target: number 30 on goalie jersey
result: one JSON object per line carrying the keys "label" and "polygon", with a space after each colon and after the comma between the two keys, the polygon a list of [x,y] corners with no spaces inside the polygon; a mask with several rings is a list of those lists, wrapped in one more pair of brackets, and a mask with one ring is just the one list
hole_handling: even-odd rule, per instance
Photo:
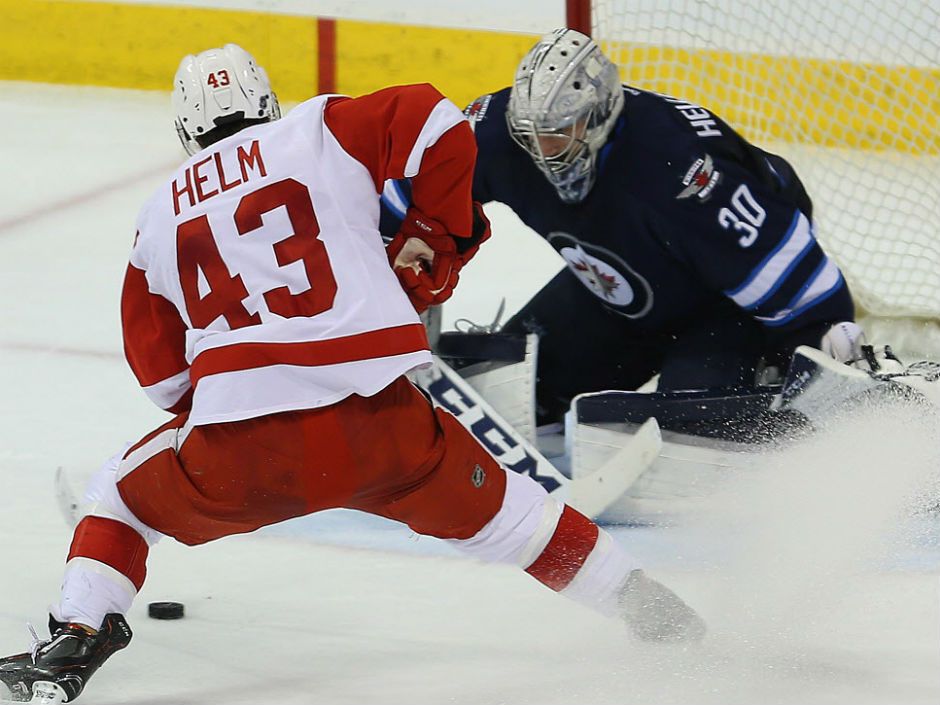
{"label": "number 30 on goalie jersey", "polygon": [[462,113],[428,84],[387,89],[361,98],[319,97],[302,104],[280,121],[251,127],[218,142],[190,158],[142,209],[122,299],[125,351],[133,371],[151,398],[161,407],[177,413],[191,409],[191,423],[212,423],[334,403],[351,394],[371,395],[414,367],[431,362],[424,328],[388,265],[378,228],[380,192],[386,179],[409,177],[430,216],[455,233],[470,233],[472,220],[470,188],[476,144]]}

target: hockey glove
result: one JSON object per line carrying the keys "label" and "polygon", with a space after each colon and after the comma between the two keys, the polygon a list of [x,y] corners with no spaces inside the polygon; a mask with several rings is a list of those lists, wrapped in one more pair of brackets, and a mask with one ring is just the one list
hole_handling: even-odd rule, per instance
{"label": "hockey glove", "polygon": [[490,223],[483,210],[482,204],[475,201],[473,204],[473,220],[472,233],[469,238],[457,238],[457,248],[461,266],[462,268],[477,252],[481,244],[489,238],[491,234]]}
{"label": "hockey glove", "polygon": [[823,336],[819,346],[822,351],[828,354],[838,361],[847,364],[862,359],[862,346],[867,343],[866,335],[859,325],[850,321],[834,324]]}
{"label": "hockey glove", "polygon": [[489,224],[479,204],[475,202],[473,232],[470,237],[460,237],[449,234],[441,224],[424,216],[414,208],[408,210],[398,233],[387,246],[388,258],[405,291],[418,313],[422,313],[430,306],[442,303],[450,297],[459,279],[459,271],[476,252],[481,244],[490,234]]}

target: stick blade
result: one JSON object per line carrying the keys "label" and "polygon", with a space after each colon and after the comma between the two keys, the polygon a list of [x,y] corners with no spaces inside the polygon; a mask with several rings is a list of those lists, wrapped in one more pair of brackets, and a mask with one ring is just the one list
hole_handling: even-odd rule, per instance
{"label": "stick blade", "polygon": [[571,506],[587,516],[596,517],[620,499],[649,466],[656,460],[662,447],[662,439],[659,426],[655,418],[650,418],[640,426],[629,442],[594,472],[587,476],[575,479],[569,482],[567,500]]}

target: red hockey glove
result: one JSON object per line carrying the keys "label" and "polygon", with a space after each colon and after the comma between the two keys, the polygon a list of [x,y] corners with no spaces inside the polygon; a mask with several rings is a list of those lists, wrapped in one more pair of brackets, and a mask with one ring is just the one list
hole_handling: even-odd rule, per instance
{"label": "red hockey glove", "polygon": [[403,288],[417,311],[421,313],[430,306],[441,303],[450,297],[457,283],[460,266],[455,238],[446,232],[442,225],[411,208],[406,214],[398,233],[387,246],[388,259]]}
{"label": "red hockey glove", "polygon": [[388,258],[406,293],[420,314],[430,306],[442,303],[450,297],[459,279],[459,271],[477,252],[481,243],[490,237],[490,225],[479,203],[473,205],[473,231],[469,237],[456,236],[448,233],[440,223],[426,217],[414,208],[408,210],[398,233],[387,247]]}

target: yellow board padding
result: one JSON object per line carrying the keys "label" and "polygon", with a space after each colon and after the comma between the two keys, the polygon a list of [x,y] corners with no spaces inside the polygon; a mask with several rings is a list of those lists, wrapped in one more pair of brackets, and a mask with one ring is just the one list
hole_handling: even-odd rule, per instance
{"label": "yellow board padding", "polygon": [[337,83],[340,91],[354,95],[371,91],[383,86],[407,83],[430,82],[462,108],[483,93],[493,92],[511,85],[517,64],[538,39],[537,35],[410,26],[346,20],[337,20]]}
{"label": "yellow board padding", "polygon": [[[831,147],[896,150],[916,154],[940,155],[940,68],[895,67],[883,65],[622,44],[605,47],[621,63],[624,80],[633,85],[677,96],[706,107],[752,138],[806,142]],[[281,14],[186,7],[58,0],[0,0],[0,79],[168,90],[181,56],[230,41],[243,45],[266,67],[281,101],[300,101],[317,93],[317,18]],[[431,82],[461,107],[482,94],[510,85],[516,64],[537,39],[535,35],[411,26],[337,19],[336,24],[336,91],[354,96],[396,83]]]}
{"label": "yellow board padding", "polygon": [[316,18],[240,11],[99,2],[75,2],[51,0],[0,0],[0,79],[144,89],[171,90],[175,70],[184,55],[229,42],[237,43],[249,50],[266,69],[285,100],[301,99],[317,92],[317,47]]}
{"label": "yellow board padding", "polygon": [[805,58],[740,54],[710,50],[690,50],[642,45],[614,44],[604,48],[619,61],[625,83],[679,97],[707,108],[753,139],[817,144],[826,147],[890,150],[922,155],[940,155],[940,67],[929,68],[885,65]]}

